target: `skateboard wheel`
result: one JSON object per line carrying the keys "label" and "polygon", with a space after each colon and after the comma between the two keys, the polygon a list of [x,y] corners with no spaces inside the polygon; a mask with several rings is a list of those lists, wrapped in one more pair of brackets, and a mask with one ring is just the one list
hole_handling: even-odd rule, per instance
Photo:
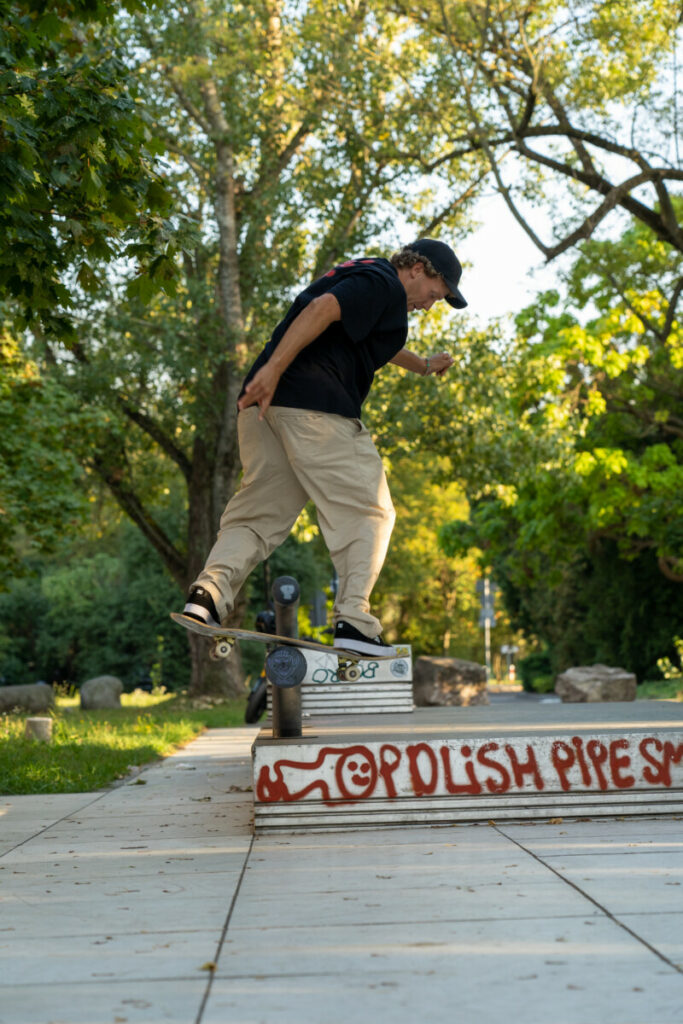
{"label": "skateboard wheel", "polygon": [[341,681],[352,682],[358,681],[362,675],[362,670],[358,664],[347,664],[349,665],[339,666],[338,676]]}
{"label": "skateboard wheel", "polygon": [[230,656],[234,644],[227,640],[217,640],[210,653],[213,660],[223,660]]}

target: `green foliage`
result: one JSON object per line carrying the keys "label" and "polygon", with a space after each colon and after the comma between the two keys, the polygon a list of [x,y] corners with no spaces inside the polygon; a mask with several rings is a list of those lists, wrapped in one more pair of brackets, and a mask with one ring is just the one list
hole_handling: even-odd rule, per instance
{"label": "green foliage", "polygon": [[[86,679],[101,674],[116,674],[129,690],[145,680],[173,691],[189,686],[190,666],[186,634],[169,619],[169,611],[181,609],[185,595],[167,575],[151,547],[131,524],[116,518],[88,539],[61,543],[51,558],[34,558],[25,564],[25,575],[7,581],[5,592],[0,593],[0,682],[8,685],[34,682],[39,679],[69,687],[78,686]],[[313,599],[314,590],[327,588],[332,574],[331,562],[313,521],[303,524],[271,557],[268,568],[271,582],[279,575],[295,574],[301,587],[302,617]],[[246,596],[245,627],[253,628],[257,612],[268,607],[262,568],[251,575]],[[263,666],[264,650],[260,644],[242,644],[241,653],[246,673],[257,676]],[[169,532],[181,529],[180,523],[166,522]]]}
{"label": "green foliage", "polygon": [[517,670],[524,690],[530,692],[549,692],[543,688],[547,680],[551,680],[550,691],[553,687],[552,666],[550,656],[546,650],[542,652],[533,652],[520,659],[517,664]]}
{"label": "green foliage", "polygon": [[87,507],[86,496],[82,487],[84,471],[73,453],[73,442],[86,430],[89,417],[80,408],[74,396],[58,383],[42,375],[35,363],[23,357],[18,345],[6,331],[0,337],[0,572],[3,580],[22,570],[22,561],[35,553],[54,550],[63,534],[74,530],[83,521]]}
{"label": "green foliage", "polygon": [[588,242],[567,276],[567,297],[547,293],[517,318],[518,334],[501,357],[507,372],[506,385],[497,387],[492,404],[518,424],[511,434],[483,430],[481,442],[498,448],[497,471],[487,482],[477,469],[469,478],[470,516],[447,525],[440,534],[444,550],[453,556],[475,547],[483,564],[491,566],[502,587],[513,623],[549,645],[555,672],[572,664],[602,661],[632,669],[640,679],[657,676],[657,659],[670,654],[681,612],[683,569],[683,419],[683,375],[682,340],[676,306],[681,290],[682,258],[641,226],[635,226],[617,242]]}
{"label": "green foliage", "polygon": [[[475,587],[478,570],[474,558],[467,556],[453,559],[445,557],[438,544],[438,526],[455,514],[465,514],[466,505],[460,484],[454,480],[436,484],[435,477],[439,469],[445,477],[446,460],[442,459],[437,463],[422,451],[406,455],[396,455],[390,464],[389,481],[397,518],[387,559],[373,594],[373,608],[382,623],[387,638],[394,642],[413,644],[413,656],[448,654],[474,660],[482,660],[481,633],[477,625],[478,609]],[[409,386],[406,385],[406,412],[409,405]]]}
{"label": "green foliage", "polygon": [[[173,249],[169,227],[164,220],[170,198],[155,168],[156,145],[128,67],[114,37],[113,17],[120,5],[106,0],[38,3],[25,0],[0,4],[0,224],[0,297],[9,299],[19,326],[27,324],[49,336],[71,337],[74,329],[69,314],[75,291],[93,293],[101,283],[100,264],[125,256],[133,257],[159,282],[166,283]],[[129,1],[128,9],[141,6]]]}
{"label": "green foliage", "polygon": [[37,576],[12,581],[0,596],[0,676],[5,684],[33,683],[37,680],[78,686],[87,679],[102,674],[117,675],[127,689],[152,676],[169,690],[188,686],[190,669],[186,637],[169,619],[169,611],[182,605],[183,596],[165,572],[149,546],[130,524],[125,524],[103,541],[91,545],[83,552],[73,545],[70,558],[64,546],[53,562],[39,563]]}
{"label": "green foliage", "polygon": [[673,644],[676,655],[677,664],[674,664],[670,658],[666,657],[658,660],[657,666],[663,678],[667,680],[683,680],[683,639],[678,636],[674,638]]}
{"label": "green foliage", "polygon": [[423,0],[418,7],[401,0],[388,0],[388,6],[402,11],[428,49],[417,91],[424,102],[424,164],[445,177],[469,163],[479,180],[486,174],[543,255],[550,260],[594,234],[608,217],[614,226],[618,209],[641,221],[681,253],[683,241],[670,201],[682,179],[676,134],[677,104],[676,48],[680,41],[680,5],[662,0],[499,0],[494,7],[476,0]]}
{"label": "green foliage", "polygon": [[[630,228],[618,242],[588,242],[567,277],[568,300],[557,314],[543,298],[517,321],[532,358],[544,360],[558,375],[518,401],[519,413],[542,429],[560,424],[571,435],[573,451],[542,470],[535,481],[524,481],[518,491],[518,502],[551,504],[552,494],[570,510],[563,523],[565,541],[575,544],[582,534],[615,538],[625,558],[653,548],[663,570],[683,578],[683,533],[680,498],[683,488],[683,335],[676,309],[683,272],[683,258],[641,226]],[[572,310],[596,309],[598,314],[584,324]],[[541,529],[534,540],[552,551],[552,538]],[[564,479],[562,488],[557,488],[554,476],[560,468]],[[546,523],[551,527],[558,517],[556,512]],[[522,349],[522,366],[528,361]]]}
{"label": "green foliage", "polygon": [[637,700],[670,700],[683,701],[683,687],[679,678],[673,678],[668,680],[649,680],[639,684],[637,695]]}

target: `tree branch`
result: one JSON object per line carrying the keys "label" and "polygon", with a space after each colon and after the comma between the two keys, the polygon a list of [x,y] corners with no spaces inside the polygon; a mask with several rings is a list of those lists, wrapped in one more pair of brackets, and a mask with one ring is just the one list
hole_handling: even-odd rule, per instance
{"label": "tree branch", "polygon": [[[180,469],[186,479],[189,479],[191,471],[191,464],[182,449],[178,447],[171,438],[152,417],[132,407],[124,396],[114,391],[114,400],[126,417],[137,424],[144,432],[148,434]],[[81,342],[75,341],[70,345],[70,350],[81,365],[90,365],[89,356]]]}
{"label": "tree branch", "polygon": [[129,420],[133,422],[151,438],[179,468],[185,479],[189,482],[192,470],[191,462],[183,451],[175,444],[164,430],[148,415],[132,407],[123,396],[115,395],[116,403]]}
{"label": "tree branch", "polygon": [[[531,161],[539,163],[563,175],[581,182],[597,192],[613,199],[610,209],[615,205],[620,205],[638,219],[645,223],[663,240],[680,249],[676,239],[671,236],[657,213],[629,195],[629,190],[659,175],[683,180],[683,172],[663,171],[654,168],[651,172],[644,172],[617,186],[604,177],[595,177],[569,165],[560,162],[531,149],[520,141],[516,147],[519,153]],[[616,191],[619,196],[613,196]]]}
{"label": "tree branch", "polygon": [[138,527],[162,558],[173,577],[183,588],[186,584],[186,561],[156,521],[146,510],[133,490],[125,483],[124,472],[121,468],[121,460],[126,460],[123,452],[119,451],[116,458],[111,457],[115,454],[111,450],[106,453],[99,453],[92,459],[92,467],[106,484],[121,508]]}
{"label": "tree branch", "polygon": [[662,341],[666,341],[672,329],[675,316],[677,303],[683,291],[683,275],[677,283],[669,303],[664,326],[662,333]]}

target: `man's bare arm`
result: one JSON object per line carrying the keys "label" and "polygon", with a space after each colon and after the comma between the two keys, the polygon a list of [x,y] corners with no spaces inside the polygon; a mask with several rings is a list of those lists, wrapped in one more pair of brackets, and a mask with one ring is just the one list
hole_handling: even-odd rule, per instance
{"label": "man's bare arm", "polygon": [[400,350],[389,362],[422,376],[433,374],[441,375],[453,365],[454,360],[446,351],[425,357],[420,356],[405,348]]}
{"label": "man's bare arm", "polygon": [[260,409],[259,418],[262,419],[271,402],[278,383],[282,374],[299,352],[318,337],[332,323],[341,319],[341,309],[338,301],[332,293],[328,292],[312,300],[291,323],[269,359],[259,370],[247,386],[244,394],[237,404],[240,410],[258,403]]}

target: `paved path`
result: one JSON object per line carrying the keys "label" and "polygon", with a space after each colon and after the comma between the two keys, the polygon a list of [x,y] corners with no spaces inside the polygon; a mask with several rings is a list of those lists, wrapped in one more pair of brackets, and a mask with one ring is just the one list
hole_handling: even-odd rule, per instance
{"label": "paved path", "polygon": [[103,793],[45,797],[0,798],[0,1024],[110,1024],[178,1022],[189,1024],[412,1024],[423,1021],[456,1024],[679,1024],[683,1021],[683,821],[670,818],[491,827],[471,826],[251,838],[250,747],[256,729],[211,730],[177,755],[144,771],[137,781]]}

